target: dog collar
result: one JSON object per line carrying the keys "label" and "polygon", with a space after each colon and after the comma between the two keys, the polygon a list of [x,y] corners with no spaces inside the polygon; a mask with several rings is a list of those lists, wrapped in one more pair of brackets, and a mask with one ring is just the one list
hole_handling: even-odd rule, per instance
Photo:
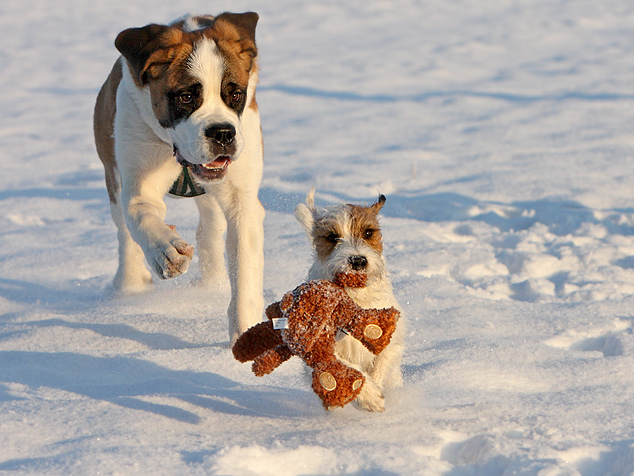
{"label": "dog collar", "polygon": [[182,165],[182,171],[178,178],[174,183],[168,193],[175,196],[182,197],[195,197],[206,193],[205,191],[192,177],[188,166]]}

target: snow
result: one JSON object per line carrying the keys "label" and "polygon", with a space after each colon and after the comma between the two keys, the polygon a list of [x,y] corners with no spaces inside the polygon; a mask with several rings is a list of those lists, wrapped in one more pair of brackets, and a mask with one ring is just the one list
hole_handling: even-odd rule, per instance
{"label": "snow", "polygon": [[[0,130],[0,270],[0,473],[22,475],[384,474],[589,476],[634,474],[634,115],[634,50],[631,46],[634,3],[627,1],[506,0],[275,1],[200,2],[26,0],[0,4],[1,63]],[[270,375],[259,379],[230,355],[226,322],[227,288],[206,292],[194,286],[198,267],[142,296],[113,300],[106,293],[116,268],[116,233],[110,217],[102,170],[92,142],[91,117],[95,96],[117,55],[112,40],[124,28],[175,19],[186,12],[257,11],[261,72],[258,96],[265,140],[265,171],[260,198],[265,205],[265,300],[271,303],[302,282],[310,265],[310,248],[291,211],[314,185],[319,203],[372,202],[381,191],[388,199],[382,213],[386,256],[397,296],[410,319],[404,361],[405,385],[388,393],[385,414],[363,413],[350,406],[326,413],[302,377],[299,359],[291,359]],[[197,212],[191,200],[169,200],[169,219],[189,241],[194,239]]]}

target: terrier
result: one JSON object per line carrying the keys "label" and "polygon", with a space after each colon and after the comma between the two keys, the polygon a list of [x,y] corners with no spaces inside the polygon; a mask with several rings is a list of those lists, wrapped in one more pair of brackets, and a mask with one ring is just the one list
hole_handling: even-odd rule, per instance
{"label": "terrier", "polygon": [[387,199],[381,194],[376,203],[368,207],[348,204],[333,205],[318,209],[314,203],[314,189],[307,196],[305,204],[299,204],[295,210],[295,216],[307,234],[315,251],[315,261],[308,273],[308,280],[323,279],[333,280],[340,273],[358,274],[366,285],[361,287],[346,287],[345,292],[363,309],[395,307],[402,313],[389,345],[378,355],[371,354],[357,339],[343,333],[339,334],[336,344],[336,357],[347,365],[361,371],[367,381],[354,403],[358,408],[369,411],[380,412],[385,410],[384,388],[402,385],[402,375],[400,367],[403,352],[404,314],[394,295],[386,268],[386,261],[383,255],[382,235],[377,215]]}

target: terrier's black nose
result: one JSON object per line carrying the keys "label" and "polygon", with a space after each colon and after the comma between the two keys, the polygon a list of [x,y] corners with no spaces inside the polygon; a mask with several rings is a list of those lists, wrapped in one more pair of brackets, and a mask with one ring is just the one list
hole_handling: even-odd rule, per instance
{"label": "terrier's black nose", "polygon": [[358,271],[366,268],[368,263],[366,257],[362,256],[352,256],[348,259],[350,266],[351,266],[353,270]]}
{"label": "terrier's black nose", "polygon": [[207,128],[205,131],[205,136],[210,139],[216,142],[222,146],[226,146],[231,143],[234,139],[236,135],[236,131],[234,126],[228,123],[222,123],[220,124],[216,124]]}

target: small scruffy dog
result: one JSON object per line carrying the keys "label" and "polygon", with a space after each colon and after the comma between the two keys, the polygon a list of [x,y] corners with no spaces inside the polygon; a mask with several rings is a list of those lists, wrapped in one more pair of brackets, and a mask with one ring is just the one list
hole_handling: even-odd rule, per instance
{"label": "small scruffy dog", "polygon": [[308,280],[323,279],[332,280],[337,273],[352,272],[367,276],[366,287],[345,289],[348,294],[360,307],[367,309],[395,307],[402,313],[389,346],[377,356],[368,351],[360,342],[345,334],[338,336],[335,355],[344,363],[362,372],[367,380],[355,403],[359,408],[370,411],[385,411],[383,388],[402,385],[402,376],[400,366],[403,350],[404,319],[402,310],[393,294],[392,286],[387,273],[378,214],[387,199],[381,194],[377,202],[369,207],[345,204],[316,208],[314,202],[314,189],[307,195],[306,204],[297,205],[295,215],[307,234],[316,252],[316,259],[308,274]]}

